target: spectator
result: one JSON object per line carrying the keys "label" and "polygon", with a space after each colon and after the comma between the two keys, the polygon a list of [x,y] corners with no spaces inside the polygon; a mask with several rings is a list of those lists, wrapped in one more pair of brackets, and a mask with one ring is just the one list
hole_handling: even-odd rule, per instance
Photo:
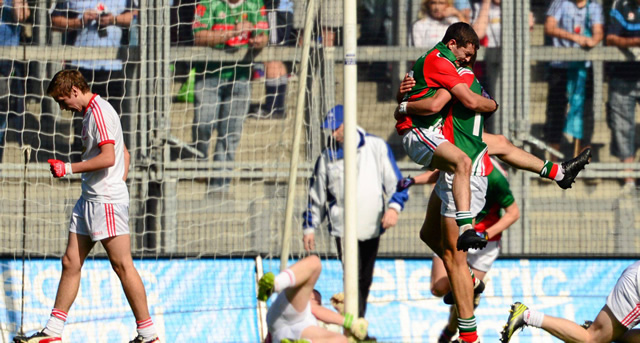
{"label": "spectator", "polygon": [[[394,192],[396,184],[402,177],[386,142],[380,138],[366,133],[363,129],[358,128],[358,158],[357,211],[358,217],[357,230],[359,253],[359,317],[364,317],[366,310],[366,303],[372,278],[381,235],[384,231],[396,225],[398,216],[408,198],[408,191]],[[303,213],[304,223],[304,247],[308,252],[315,248],[315,230],[320,224],[325,216],[328,216],[330,233],[335,239],[339,256],[342,260],[342,247],[344,203],[344,185],[343,174],[344,170],[343,149],[342,145],[344,141],[343,106],[338,104],[329,112],[322,128],[332,130],[333,140],[317,159],[313,176],[310,182],[308,210]],[[385,195],[389,200],[385,203]]]}
{"label": "spectator", "polygon": [[[489,48],[497,48],[501,46],[501,0],[483,0],[473,4],[472,19],[472,26],[476,32],[482,46]],[[489,94],[497,95],[497,83],[501,74],[501,60],[499,54],[488,54],[485,54],[485,60],[476,64],[474,68],[476,75]],[[489,132],[496,133],[496,124],[499,114],[497,113],[485,120],[485,127]]]}
{"label": "spectator", "polygon": [[485,47],[501,47],[501,0],[482,0],[483,1],[474,4],[472,21],[472,25],[480,40],[480,44]]}
{"label": "spectator", "polygon": [[[266,76],[265,86],[266,90],[266,99],[259,111],[259,116],[269,116],[273,118],[285,118],[285,101],[288,79],[288,73],[287,68],[284,62],[278,60],[265,62]],[[296,35],[293,29],[293,0],[266,0],[265,5],[268,10],[269,34],[269,45],[295,46],[296,42]]]}
{"label": "spectator", "polygon": [[[612,133],[611,148],[611,154],[619,159],[624,163],[633,163],[636,149],[635,130],[635,110],[636,102],[640,100],[640,75],[637,62],[620,62],[618,63],[610,63],[609,74],[609,102],[607,108],[607,121]],[[607,45],[623,48],[640,47],[640,16],[638,15],[640,8],[638,1],[631,0],[615,1],[610,13],[611,16],[606,38]],[[630,190],[635,189],[635,179],[628,176],[625,180],[625,189]]]}
{"label": "spectator", "polygon": [[[213,61],[207,61],[195,65],[197,73],[194,98],[194,124],[192,130],[192,137],[197,149],[207,158],[210,139],[214,128],[217,132],[217,136],[213,160],[222,162],[235,160],[235,153],[240,140],[243,123],[248,111],[251,94],[249,81],[250,75],[250,64],[243,64]],[[268,39],[268,27],[265,10],[262,0],[201,0],[196,7],[194,26],[195,45],[220,49],[246,47],[258,49],[265,47]],[[217,191],[228,193],[229,177],[213,179],[210,185]]]}
{"label": "spectator", "polygon": [[[0,60],[0,162],[2,161],[7,125],[11,114],[16,115],[24,115],[24,83],[19,80],[23,75],[23,70],[22,65],[15,61],[11,60]],[[0,4],[2,7],[2,14],[0,18],[0,45],[5,46],[16,46],[20,44],[20,40],[21,28],[19,23],[23,22],[30,16],[30,10],[25,0],[0,0]]]}
{"label": "spectator", "polygon": [[463,21],[463,15],[454,7],[449,4],[448,0],[422,0],[421,13],[422,18],[414,23],[412,28],[411,41],[410,45],[429,49],[434,47],[437,43],[441,41],[444,36],[447,29],[451,24],[459,21]]}
{"label": "spectator", "polygon": [[[544,125],[545,139],[553,148],[560,150],[563,131],[573,136],[576,140],[576,150],[580,150],[578,143],[584,147],[589,147],[593,128],[593,108],[592,104],[593,90],[591,63],[582,61],[574,62],[550,62],[549,97],[547,102],[546,121]],[[548,11],[544,28],[545,34],[551,38],[555,47],[591,48],[597,45],[603,38],[603,23],[602,6],[595,1],[581,0],[554,0]],[[577,129],[572,124],[572,119],[577,119]],[[567,116],[567,105],[569,105],[569,113]]]}
{"label": "spectator", "polygon": [[[138,12],[134,8],[137,4],[130,0],[88,0],[65,0],[58,2],[51,16],[52,27],[65,33],[65,43],[80,47],[120,47],[124,28],[129,28],[133,17]],[[125,76],[123,67],[124,63],[121,59],[110,59],[106,60],[75,60],[69,62],[68,68],[79,70],[94,92],[105,98],[114,108],[116,112],[122,114],[122,103],[125,93]],[[77,152],[82,151],[81,145],[82,125],[81,118],[74,118],[73,125],[75,137],[71,151]],[[130,146],[128,131],[132,130],[129,124],[129,120],[125,119],[123,125],[125,144]],[[80,155],[72,156],[72,161],[80,161]]]}

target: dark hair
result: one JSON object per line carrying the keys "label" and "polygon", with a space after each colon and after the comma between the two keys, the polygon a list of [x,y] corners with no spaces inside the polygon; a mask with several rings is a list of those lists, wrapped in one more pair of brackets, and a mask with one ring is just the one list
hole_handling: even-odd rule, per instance
{"label": "dark hair", "polygon": [[441,42],[445,44],[451,40],[455,40],[457,46],[462,48],[468,46],[466,45],[472,44],[476,50],[479,48],[479,39],[474,29],[469,24],[462,22],[458,22],[449,26]]}
{"label": "dark hair", "polygon": [[313,289],[312,293],[313,292],[316,302],[317,300],[319,304],[322,304],[322,297],[321,293],[316,289]]}
{"label": "dark hair", "polygon": [[90,92],[90,88],[86,81],[80,72],[76,70],[63,70],[56,73],[49,84],[47,90],[47,94],[54,98],[58,98],[60,96],[67,96],[71,95],[71,91],[73,86],[77,87],[81,92],[85,93]]}

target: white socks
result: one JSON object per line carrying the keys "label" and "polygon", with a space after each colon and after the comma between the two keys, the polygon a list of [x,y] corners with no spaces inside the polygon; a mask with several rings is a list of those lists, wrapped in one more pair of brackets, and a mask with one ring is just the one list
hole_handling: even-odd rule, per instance
{"label": "white socks", "polygon": [[142,336],[144,340],[149,340],[154,338],[157,337],[157,333],[155,327],[155,326],[151,318],[147,318],[149,319],[141,321],[136,321],[137,327],[137,331],[138,335]]}
{"label": "white socks", "polygon": [[294,273],[289,269],[286,269],[275,277],[274,284],[274,290],[277,294],[278,293],[285,289],[289,287],[294,286],[296,281]]}
{"label": "white socks", "polygon": [[52,337],[61,337],[67,317],[67,313],[63,311],[53,308],[50,317],[43,331],[46,334]]}
{"label": "white socks", "polygon": [[523,314],[524,320],[527,325],[532,326],[537,328],[541,328],[542,326],[544,315],[542,312],[540,312],[532,310],[525,310]]}

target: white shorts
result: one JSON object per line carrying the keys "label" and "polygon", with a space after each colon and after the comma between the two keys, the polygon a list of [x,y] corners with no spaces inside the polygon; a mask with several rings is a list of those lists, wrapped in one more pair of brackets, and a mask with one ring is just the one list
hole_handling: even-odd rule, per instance
{"label": "white shorts", "polygon": [[271,334],[272,338],[272,342],[279,342],[284,338],[296,340],[300,339],[303,331],[310,326],[318,326],[318,322],[311,312],[310,301],[303,312],[299,312],[291,305],[284,292],[281,292],[277,297],[270,307],[267,313],[267,324],[268,330]]}
{"label": "white shorts", "polygon": [[122,235],[129,234],[129,216],[128,212],[129,204],[111,204],[86,201],[81,197],[74,207],[70,220],[69,231],[73,233],[90,236],[92,241],[98,241],[103,239]]}
{"label": "white shorts", "polygon": [[489,271],[494,261],[498,258],[500,247],[499,241],[489,241],[484,249],[469,249],[467,255],[467,261],[470,267],[476,270],[481,271],[485,273]]}
{"label": "white shorts", "polygon": [[434,152],[439,145],[445,142],[448,142],[442,134],[438,131],[414,127],[409,131],[404,134],[402,141],[405,151],[414,162],[425,167],[430,167]]}
{"label": "white shorts", "polygon": [[[455,204],[452,189],[454,174],[446,172],[440,172],[439,177],[434,189],[436,193],[442,202],[441,209],[441,215],[455,218],[457,210]],[[481,176],[470,176],[471,199],[470,210],[473,217],[476,217],[478,213],[482,210],[485,204],[485,198],[488,184],[487,177]]]}
{"label": "white shorts", "polygon": [[606,304],[620,323],[629,329],[635,327],[640,321],[640,293],[639,289],[640,283],[638,279],[640,276],[638,272],[640,265],[640,261],[638,261],[626,268],[618,280],[614,288],[607,299]]}

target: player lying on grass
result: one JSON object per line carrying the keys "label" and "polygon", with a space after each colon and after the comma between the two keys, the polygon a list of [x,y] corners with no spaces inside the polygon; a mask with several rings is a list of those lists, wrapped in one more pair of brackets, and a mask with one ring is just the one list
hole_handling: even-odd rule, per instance
{"label": "player lying on grass", "polygon": [[[474,229],[480,233],[486,232],[489,242],[483,250],[469,249],[467,256],[467,261],[470,268],[477,281],[477,286],[474,290],[474,307],[478,306],[480,299],[480,295],[484,288],[482,281],[499,254],[501,234],[520,218],[519,209],[511,192],[506,176],[506,172],[495,159],[491,158],[494,169],[489,175],[485,206],[477,217]],[[441,258],[436,254],[433,258],[431,277],[431,291],[433,295],[440,297],[444,296],[444,302],[450,305],[454,304],[453,296],[450,290],[449,280]],[[449,343],[457,332],[457,312],[456,307],[452,305],[448,323],[439,337],[438,343]],[[413,178],[406,178],[398,183],[398,189],[404,189],[414,184],[421,184],[434,183],[437,172],[428,171]],[[432,236],[422,236],[423,241],[433,240]],[[429,246],[436,243],[428,242]],[[504,209],[504,214],[500,213]]]}
{"label": "player lying on grass", "polygon": [[268,272],[258,281],[258,300],[266,301],[273,292],[279,293],[267,312],[267,324],[272,343],[287,342],[301,343],[306,342],[318,343],[325,342],[347,342],[347,337],[338,333],[333,332],[319,326],[318,320],[330,324],[338,324],[349,330],[355,336],[360,339],[366,338],[368,323],[364,318],[356,318],[347,312],[344,316],[321,306],[312,300],[314,287],[321,273],[321,260],[313,254],[301,260],[277,275]]}
{"label": "player lying on grass", "polygon": [[625,269],[607,298],[606,303],[590,326],[586,328],[566,319],[549,316],[537,311],[532,310],[523,304],[517,302],[511,305],[510,314],[504,329],[501,334],[501,341],[505,343],[509,342],[516,330],[529,326],[543,329],[560,340],[567,342],[605,343],[612,342],[622,342],[635,343],[640,342],[640,330],[634,328],[640,321],[640,284],[638,280],[640,265],[640,260]]}
{"label": "player lying on grass", "polygon": [[[125,181],[128,174],[130,156],[124,144],[119,115],[111,105],[96,94],[92,93],[81,73],[75,70],[64,70],[57,73],[50,82],[47,92],[59,105],[62,110],[71,110],[82,116],[83,128],[82,143],[83,149],[81,162],[72,163],[49,159],[52,176],[56,178],[82,173],[82,193],[73,210],[69,226],[69,233],[66,251],[62,259],[62,271],[54,304],[50,317],[44,329],[31,336],[15,336],[14,343],[41,343],[60,342],[68,312],[78,293],[81,277],[81,270],[86,258],[96,243],[100,242],[106,251],[112,267],[119,279],[136,321],[138,335],[129,343],[159,343],[157,332],[149,313],[145,287],[132,261],[128,220],[129,216],[129,193]],[[56,194],[60,199],[64,196]]]}

